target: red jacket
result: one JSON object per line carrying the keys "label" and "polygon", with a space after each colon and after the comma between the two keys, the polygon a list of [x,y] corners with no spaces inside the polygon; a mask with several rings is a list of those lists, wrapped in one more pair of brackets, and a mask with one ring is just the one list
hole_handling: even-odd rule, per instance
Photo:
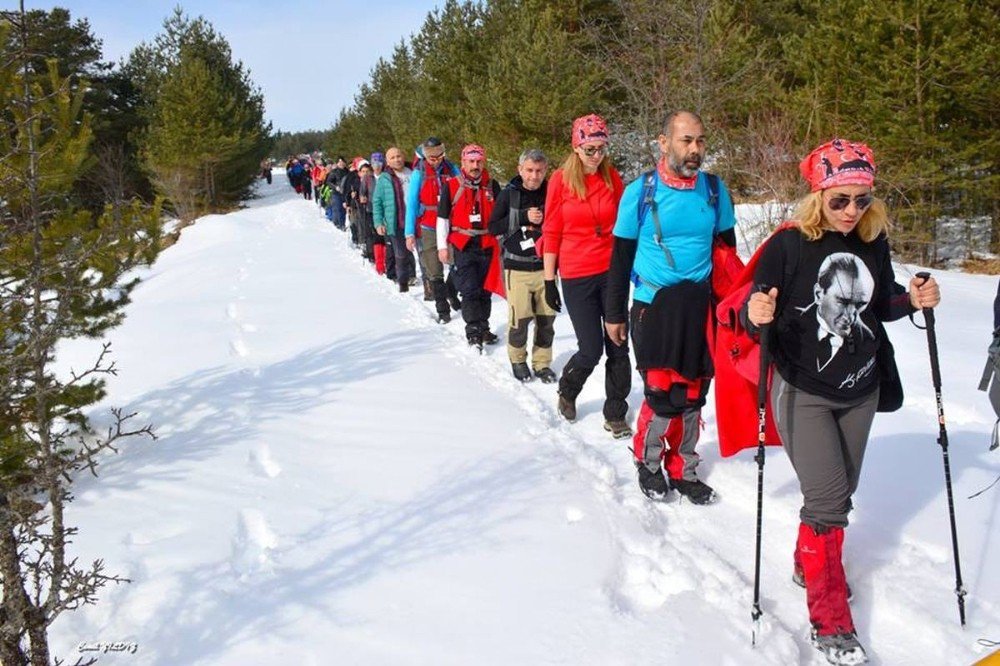
{"label": "red jacket", "polygon": [[[491,180],[488,172],[484,170],[480,186],[477,190],[462,187],[462,177],[452,178],[446,181],[446,194],[452,201],[449,220],[452,231],[448,234],[448,242],[462,251],[472,237],[454,230],[459,229],[486,231],[495,202]],[[484,248],[497,246],[496,236],[486,233],[480,236]],[[470,217],[478,204],[478,222],[472,222]],[[493,253],[499,256],[499,251]]]}
{"label": "red jacket", "polygon": [[[424,160],[422,178],[418,195],[419,207],[416,213],[416,232],[418,236],[420,227],[434,228],[436,224],[437,212],[440,191],[438,171]],[[446,184],[453,176],[450,164],[446,163],[441,170],[440,181]]]}
{"label": "red jacket", "polygon": [[[488,233],[488,223],[496,198],[494,190],[496,186],[491,180],[488,172],[484,169],[478,190],[462,187],[463,178],[459,176],[447,180],[438,209],[439,217],[446,208],[451,230],[448,234],[447,241],[459,251],[464,250],[472,237],[454,229],[474,229],[486,232],[478,236],[482,249],[492,249],[490,265],[484,280],[483,288],[502,297],[506,297],[505,287],[503,279],[499,244],[495,236]],[[474,223],[470,217],[478,204],[479,221]]]}
{"label": "red jacket", "polygon": [[545,207],[545,222],[543,228],[544,253],[552,253],[558,256],[559,273],[564,278],[581,278],[599,274],[609,270],[613,243],[612,231],[616,222],[618,207],[624,188],[622,181],[617,171],[612,168],[611,173],[613,187],[610,191],[599,173],[585,176],[586,199],[581,201],[564,182],[562,169],[554,172],[549,182]]}
{"label": "red jacket", "polygon": [[[720,451],[723,457],[731,456],[743,449],[757,446],[759,433],[758,397],[757,393],[760,380],[760,345],[740,324],[739,313],[754,287],[753,277],[763,249],[773,234],[759,246],[750,260],[738,275],[722,287],[722,297],[716,308],[718,325],[713,343],[714,350],[716,414]],[[771,408],[770,391],[771,374],[766,379],[768,385],[765,409],[765,444],[770,445],[781,445]],[[794,225],[787,222],[779,226],[774,233]]]}

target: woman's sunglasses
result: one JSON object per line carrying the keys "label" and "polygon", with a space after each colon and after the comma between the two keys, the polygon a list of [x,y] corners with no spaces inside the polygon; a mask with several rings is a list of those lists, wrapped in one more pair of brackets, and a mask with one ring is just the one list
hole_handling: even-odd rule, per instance
{"label": "woman's sunglasses", "polygon": [[853,200],[858,210],[863,210],[868,208],[874,201],[874,196],[869,193],[852,197],[845,195],[840,195],[832,196],[827,202],[830,209],[834,211],[840,211],[846,209]]}
{"label": "woman's sunglasses", "polygon": [[592,157],[598,154],[603,155],[607,153],[608,149],[607,144],[601,144],[603,145],[582,147],[582,151],[584,155],[588,157]]}

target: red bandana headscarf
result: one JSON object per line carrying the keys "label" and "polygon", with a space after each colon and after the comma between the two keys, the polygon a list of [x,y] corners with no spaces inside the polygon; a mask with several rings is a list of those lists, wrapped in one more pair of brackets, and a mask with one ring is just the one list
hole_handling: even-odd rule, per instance
{"label": "red bandana headscarf", "polygon": [[484,148],[476,144],[468,144],[462,149],[461,156],[462,159],[480,159],[485,161],[486,157]]}
{"label": "red bandana headscarf", "polygon": [[800,173],[809,184],[812,192],[818,191],[841,185],[863,185],[872,187],[876,170],[873,152],[866,144],[839,139],[835,139],[816,148],[799,163]]}
{"label": "red bandana headscarf", "polygon": [[600,141],[607,142],[609,137],[606,121],[598,115],[594,114],[583,116],[574,120],[572,128],[572,146],[574,149],[587,142]]}

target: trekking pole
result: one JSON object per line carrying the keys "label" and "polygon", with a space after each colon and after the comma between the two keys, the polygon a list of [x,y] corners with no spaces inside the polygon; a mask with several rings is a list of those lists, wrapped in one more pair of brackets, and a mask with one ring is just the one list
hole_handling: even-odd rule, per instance
{"label": "trekking pole", "polygon": [[758,465],[757,488],[756,540],[754,591],[752,613],[752,646],[756,645],[756,637],[760,630],[760,620],[762,616],[762,611],[760,607],[760,583],[762,532],[763,487],[765,454],[766,410],[768,369],[769,365],[768,340],[770,324],[766,324],[760,327],[759,338],[760,365],[758,387],[758,443],[757,452],[754,459]]}
{"label": "trekking pole", "polygon": [[[948,446],[948,437],[945,422],[941,389],[941,378],[935,327],[935,318],[933,308],[923,308],[930,359],[932,379],[936,400],[939,429],[938,442],[942,450],[951,533],[956,580],[955,593],[957,597],[961,626],[965,627],[965,603],[964,598],[966,594],[962,580],[952,487]],[[915,275],[926,282],[930,277],[929,272],[919,272]]]}

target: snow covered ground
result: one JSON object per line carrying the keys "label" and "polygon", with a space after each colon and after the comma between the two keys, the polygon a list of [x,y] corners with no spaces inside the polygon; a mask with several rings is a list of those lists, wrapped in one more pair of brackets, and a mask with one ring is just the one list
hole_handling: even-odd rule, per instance
{"label": "snow covered ground", "polygon": [[[440,327],[418,289],[404,295],[362,263],[342,234],[277,177],[245,211],[201,219],[144,275],[124,325],[110,334],[121,375],[111,382],[108,403],[138,411],[157,426],[158,442],[129,444],[102,465],[100,478],[81,478],[68,520],[81,528],[73,548],[82,559],[105,558],[108,570],[134,581],[105,591],[97,605],[63,616],[52,629],[53,647],[61,657],[98,656],[100,664],[160,665],[333,664],[810,664],[822,661],[808,644],[804,592],[790,581],[800,495],[782,451],[769,448],[766,468],[762,597],[764,630],[755,649],[750,642],[756,473],[751,451],[723,461],[718,455],[713,404],[705,410],[702,475],[723,497],[717,505],[651,504],[639,494],[627,445],[610,439],[602,426],[603,371],[599,368],[578,401],[581,419],[571,426],[557,417],[555,385],[519,384],[511,377],[503,342],[507,307],[495,298],[492,323],[502,342],[482,356],[466,348],[460,319]],[[908,397],[900,412],[878,416],[845,547],[855,620],[874,664],[969,664],[987,652],[977,639],[1000,640],[1000,485],[974,499],[966,499],[1000,475],[1000,452],[986,452],[993,415],[984,394],[975,391],[988,343],[995,278],[940,272],[944,300],[938,311],[938,330],[969,625],[959,628],[942,464],[924,333],[903,320],[890,326]],[[575,345],[565,312],[556,321],[555,370],[562,369]],[[62,369],[89,363],[97,343],[73,342],[59,354]],[[637,410],[642,386],[635,376],[630,404]],[[901,283],[914,267],[897,267]]]}

